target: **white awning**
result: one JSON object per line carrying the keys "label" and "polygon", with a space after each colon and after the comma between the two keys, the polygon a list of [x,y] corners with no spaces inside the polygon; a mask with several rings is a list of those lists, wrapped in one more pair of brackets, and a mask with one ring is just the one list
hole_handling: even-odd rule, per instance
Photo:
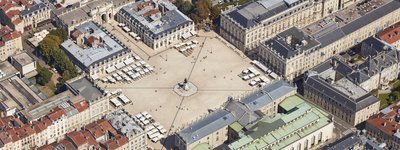
{"label": "white awning", "polygon": [[97,80],[99,78],[98,74],[93,74],[95,75],[91,75],[91,77],[93,80]]}
{"label": "white awning", "polygon": [[265,73],[267,73],[267,72],[269,69],[258,61],[257,60],[253,60],[252,63],[254,64],[259,68]]}
{"label": "white awning", "polygon": [[134,62],[133,58],[128,58],[128,59],[124,61],[125,65],[129,65],[133,63]]}
{"label": "white awning", "polygon": [[116,70],[117,69],[113,66],[106,69],[107,74],[108,73],[110,73]]}
{"label": "white awning", "polygon": [[186,39],[192,36],[190,32],[187,32],[183,34],[182,37],[184,39]]}
{"label": "white awning", "polygon": [[194,31],[189,32],[192,34],[190,35],[194,35],[193,36],[198,34],[196,33],[198,32]]}
{"label": "white awning", "polygon": [[118,69],[119,69],[125,66],[125,64],[121,62],[121,63],[116,64],[115,68],[116,67]]}
{"label": "white awning", "polygon": [[123,79],[119,76],[117,76],[116,79],[118,81],[122,80]]}
{"label": "white awning", "polygon": [[121,106],[122,105],[121,102],[120,102],[115,98],[114,98],[110,100],[113,105],[117,107]]}
{"label": "white awning", "polygon": [[129,103],[130,102],[132,101],[125,96],[126,95],[121,94],[121,95],[117,97],[125,104]]}

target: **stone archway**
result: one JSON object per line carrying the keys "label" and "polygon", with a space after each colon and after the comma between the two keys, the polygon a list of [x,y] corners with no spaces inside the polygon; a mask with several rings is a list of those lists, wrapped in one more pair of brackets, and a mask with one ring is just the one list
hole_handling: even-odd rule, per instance
{"label": "stone archway", "polygon": [[109,20],[109,18],[107,14],[103,14],[102,13],[101,18],[103,22],[108,22]]}

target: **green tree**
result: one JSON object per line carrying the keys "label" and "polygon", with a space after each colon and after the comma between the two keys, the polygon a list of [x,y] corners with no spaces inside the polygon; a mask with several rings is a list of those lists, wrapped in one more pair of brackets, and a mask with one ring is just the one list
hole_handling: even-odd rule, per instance
{"label": "green tree", "polygon": [[37,65],[37,69],[38,73],[36,80],[37,78],[37,83],[43,86],[47,84],[50,81],[53,74],[53,73],[48,70],[49,69],[44,68],[39,65]]}
{"label": "green tree", "polygon": [[208,0],[201,0],[197,1],[195,5],[196,13],[198,16],[199,17],[203,19],[207,19],[209,16],[211,12],[210,9],[210,4],[206,1]]}
{"label": "green tree", "polygon": [[[74,65],[68,57],[64,52],[64,51],[60,49],[59,45],[61,45],[61,43],[67,39],[67,33],[64,31],[60,29],[55,29],[57,30],[51,30],[49,34],[44,38],[42,42],[39,43],[39,47],[41,50],[41,54],[46,60],[49,65],[57,69],[57,70],[62,76],[63,77],[61,81],[65,81],[72,78],[77,76],[78,74],[76,69]],[[66,75],[63,74],[67,71]]]}
{"label": "green tree", "polygon": [[184,0],[177,0],[175,4],[180,11],[185,14],[188,15],[192,12],[193,8],[193,6],[191,2]]}
{"label": "green tree", "polygon": [[47,59],[49,60],[51,54],[53,49],[59,49],[59,45],[61,44],[61,41],[59,37],[54,35],[47,35],[39,44],[39,48],[41,49],[40,53]]}
{"label": "green tree", "polygon": [[53,35],[59,37],[61,41],[64,41],[68,39],[68,34],[65,30],[59,29],[53,29],[55,30],[51,30],[49,33],[49,35]]}

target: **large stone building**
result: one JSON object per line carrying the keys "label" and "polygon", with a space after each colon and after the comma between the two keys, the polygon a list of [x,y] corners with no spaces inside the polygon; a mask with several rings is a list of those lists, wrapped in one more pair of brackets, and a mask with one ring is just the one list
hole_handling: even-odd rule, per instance
{"label": "large stone building", "polygon": [[398,49],[400,49],[400,22],[399,22],[395,24],[378,33],[376,36],[378,38],[393,46]]}
{"label": "large stone building", "polygon": [[377,141],[382,142],[387,144],[388,148],[393,149],[400,149],[400,113],[399,104],[394,104],[384,109],[377,115],[371,118],[366,121],[366,128],[368,135],[372,136],[372,137],[376,138]]}
{"label": "large stone building", "polygon": [[69,33],[76,28],[76,27],[91,21],[98,23],[96,24],[101,24],[104,22],[109,22],[113,17],[115,13],[114,4],[113,6],[113,1],[109,0],[96,0],[98,1],[80,2],[72,4],[67,7],[58,8],[52,11],[53,19],[56,26],[63,29]]}
{"label": "large stone building", "polygon": [[28,78],[32,77],[36,75],[37,75],[36,67],[36,61],[26,53],[19,53],[21,54],[14,55],[10,57],[11,64],[20,72],[20,75],[21,77],[24,76]]}
{"label": "large stone building", "polygon": [[135,119],[129,113],[124,110],[119,109],[112,113],[106,116],[112,126],[116,129],[118,133],[125,136],[128,140],[128,146],[130,150],[146,150],[147,148],[147,135],[146,137],[147,132],[145,131],[143,127],[139,126]]}
{"label": "large stone building", "polygon": [[84,126],[82,130],[78,130],[70,132],[66,134],[65,139],[59,140],[59,141],[47,144],[36,149],[39,149],[37,150],[59,149],[75,150],[88,149],[94,149],[117,150],[131,150],[135,148],[129,147],[128,139],[123,135],[117,132],[112,126],[107,119],[102,119],[97,121],[96,121]]}
{"label": "large stone building", "polygon": [[4,61],[5,60],[10,56],[18,53],[22,51],[22,36],[20,32],[13,30],[6,26],[0,28],[0,61]]}
{"label": "large stone building", "polygon": [[[109,113],[109,99],[119,95],[111,94],[105,95],[103,90],[93,85],[87,78],[78,77],[70,80],[66,83],[69,90],[63,92],[43,101],[29,105],[23,105],[27,107],[18,110],[18,112],[7,116],[6,118],[14,118],[16,119],[7,120],[0,124],[1,125],[0,132],[0,149],[30,149],[39,147],[53,143],[64,143],[65,135],[72,140],[71,144],[71,148],[87,147],[92,144],[88,141],[82,141],[77,143],[83,143],[83,145],[75,143],[72,139],[78,135],[77,133],[81,135],[96,132],[94,137],[97,141],[107,141],[108,138],[97,133],[95,125],[91,125],[89,124],[101,119]],[[104,147],[115,146],[120,147],[128,147],[128,145],[120,145],[111,141],[110,141],[108,146],[106,142]],[[14,93],[11,97],[21,98],[22,96],[9,87],[6,88]],[[76,132],[84,126],[85,126],[88,131]],[[115,139],[116,138],[120,139],[121,137],[113,133]],[[91,135],[84,135],[84,137],[91,137]],[[30,99],[28,100],[32,101],[35,99]]]}
{"label": "large stone building", "polygon": [[286,150],[315,149],[327,141],[332,138],[334,125],[333,124],[333,117],[322,110],[306,102],[298,96],[291,96],[282,101],[279,105],[279,112],[276,116],[272,117],[265,116],[260,120],[255,123],[245,126],[243,126],[236,122],[230,125],[229,124],[228,135],[233,142],[229,143],[226,149],[237,150],[260,149],[277,149]]}
{"label": "large stone building", "polygon": [[50,9],[46,4],[39,0],[0,0],[0,23],[8,26],[13,29],[22,33],[25,31],[35,28],[42,23],[50,22]]}
{"label": "large stone building", "polygon": [[[196,121],[188,126],[176,132],[175,145],[179,150],[193,149],[201,146],[205,144],[212,148],[214,148],[229,140],[227,135],[228,131],[228,126],[233,123],[236,122],[242,126],[245,126],[258,120],[264,115],[272,116],[277,114],[278,104],[287,97],[296,93],[296,88],[281,80],[274,82],[260,90],[252,93],[237,100],[233,98],[229,98],[227,102],[223,105],[221,109],[218,109]],[[256,112],[260,110],[260,113]]]}
{"label": "large stone building", "polygon": [[383,42],[373,37],[370,37],[363,41],[346,52],[339,54],[338,58],[342,61],[349,67],[353,68],[353,72],[349,72],[343,75],[347,75],[350,80],[367,91],[371,91],[375,89],[384,89],[384,90],[389,88],[389,82],[393,81],[398,78],[400,71],[399,64],[400,66],[400,61],[399,54],[398,50]]}
{"label": "large stone building", "polygon": [[[365,68],[358,70],[355,65],[353,69],[352,67],[336,58],[332,58],[331,60],[326,61],[307,72],[304,78],[304,97],[312,101],[342,120],[354,126],[363,122],[379,112],[380,103],[379,99],[372,95],[371,92],[361,87],[363,81],[364,82],[376,81],[375,79],[369,77],[368,73],[371,69],[374,71],[381,66],[379,65],[372,68]],[[367,86],[373,86],[372,84]]]}
{"label": "large stone building", "polygon": [[95,80],[111,72],[111,70],[115,70],[115,67],[125,66],[126,61],[130,61],[134,60],[133,55],[129,49],[105,30],[93,22],[88,22],[76,27],[76,28],[71,34],[71,39],[64,41],[61,45],[62,48],[73,62],[84,71],[89,74],[90,77]]}
{"label": "large stone building", "polygon": [[303,27],[321,18],[326,11],[333,12],[337,11],[337,5],[334,5],[336,0],[328,0],[324,2],[311,0],[260,0],[258,1],[243,5],[224,12],[221,15],[220,30],[220,35],[239,49],[243,51],[247,51],[256,48],[261,41],[272,37],[284,30],[294,26]]}
{"label": "large stone building", "polygon": [[258,48],[258,60],[286,79],[291,80],[308,70],[335,55],[346,50],[383,29],[399,21],[400,19],[400,0],[376,0],[358,4],[339,11],[325,18],[305,27],[301,30],[297,28],[292,28],[280,33],[275,37],[262,43]]}
{"label": "large stone building", "polygon": [[178,42],[181,38],[186,37],[190,35],[195,34],[193,21],[181,12],[178,9],[174,4],[167,0],[161,0],[157,1],[141,1],[135,2],[124,7],[120,10],[116,16],[116,20],[121,23],[124,23],[130,30],[136,34],[142,39],[144,43],[150,47],[155,50],[164,49]]}

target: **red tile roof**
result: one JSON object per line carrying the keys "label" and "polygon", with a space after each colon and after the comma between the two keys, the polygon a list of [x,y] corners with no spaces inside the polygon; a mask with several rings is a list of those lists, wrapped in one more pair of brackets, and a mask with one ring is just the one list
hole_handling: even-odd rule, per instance
{"label": "red tile roof", "polygon": [[81,112],[89,108],[89,105],[87,101],[86,100],[82,100],[80,101],[75,103],[74,105],[75,107],[78,111],[79,112]]}
{"label": "red tile roof", "polygon": [[64,114],[65,116],[65,111],[63,109],[57,108],[52,109],[55,110],[46,116],[48,116],[50,120],[54,121],[60,119]]}
{"label": "red tile roof", "polygon": [[400,118],[400,113],[398,113],[399,108],[400,107],[395,105],[390,109],[393,111],[391,111],[385,115],[386,114],[381,113],[367,120],[367,124],[373,126],[378,129],[382,131],[384,133],[391,136],[392,135],[399,129],[400,129],[400,125],[398,123],[396,119]]}
{"label": "red tile roof", "polygon": [[82,131],[75,131],[68,133],[67,132],[67,136],[76,147],[79,147],[85,144],[92,145],[98,147],[99,145],[92,135],[87,131],[86,131],[80,130]]}
{"label": "red tile roof", "polygon": [[81,132],[76,131],[72,131],[74,132],[67,133],[67,136],[76,147],[78,147],[84,145],[86,143],[86,139],[84,137]]}
{"label": "red tile roof", "polygon": [[13,118],[12,116],[6,116],[8,117],[4,117],[0,119],[0,128],[4,128],[12,126],[10,124]]}
{"label": "red tile roof", "polygon": [[91,44],[92,44],[97,40],[99,39],[95,38],[97,37],[91,36],[88,38],[88,42]]}
{"label": "red tile roof", "polygon": [[100,120],[96,122],[91,123],[86,126],[86,128],[96,139],[107,134],[109,132],[114,135],[117,135],[117,132],[111,125],[107,120],[103,119]]}
{"label": "red tile roof", "polygon": [[20,13],[20,11],[18,10],[11,10],[6,13],[6,14],[8,18],[12,18],[19,15]]}
{"label": "red tile roof", "polygon": [[13,21],[12,22],[13,25],[17,25],[21,23],[23,21],[19,18],[18,18]]}
{"label": "red tile roof", "polygon": [[141,16],[145,17],[150,16],[154,14],[158,14],[156,13],[161,12],[157,9],[153,9],[148,11]]}
{"label": "red tile roof", "polygon": [[13,31],[9,33],[3,35],[3,41],[7,41],[17,38],[21,37],[21,34],[17,31]]}
{"label": "red tile roof", "polygon": [[90,145],[92,145],[96,147],[99,147],[99,145],[94,137],[87,131],[81,131],[83,134],[85,138],[86,140],[87,138],[87,143]]}
{"label": "red tile roof", "polygon": [[0,141],[4,144],[6,144],[12,141],[13,140],[9,137],[7,132],[5,131],[0,131]]}
{"label": "red tile roof", "polygon": [[60,143],[57,144],[62,145],[68,150],[71,149],[74,149],[75,148],[73,144],[69,141],[65,139],[62,140],[58,142]]}
{"label": "red tile roof", "polygon": [[15,142],[19,140],[20,140],[20,139],[16,132],[13,128],[8,128],[5,130],[11,138],[13,142]]}
{"label": "red tile roof", "polygon": [[12,3],[8,3],[4,5],[0,8],[0,9],[4,10],[6,12],[10,9],[16,6],[16,5]]}
{"label": "red tile roof", "polygon": [[124,136],[118,135],[114,138],[116,139],[111,139],[107,141],[104,143],[104,147],[109,150],[113,150],[118,148],[128,143],[128,141],[126,137]]}
{"label": "red tile roof", "polygon": [[378,33],[377,36],[380,39],[390,44],[394,43],[395,42],[400,40],[400,22],[399,22],[395,24]]}
{"label": "red tile roof", "polygon": [[49,118],[45,116],[46,117],[42,117],[40,121],[44,123],[44,125],[48,126],[52,125],[52,121],[49,119],[51,118]]}
{"label": "red tile roof", "polygon": [[54,146],[50,145],[45,145],[40,147],[36,150],[53,150],[54,148]]}
{"label": "red tile roof", "polygon": [[22,139],[27,137],[31,135],[36,133],[30,125],[26,125],[22,127],[16,129],[17,135]]}
{"label": "red tile roof", "polygon": [[37,132],[35,133],[39,133],[47,128],[46,123],[45,122],[35,121],[33,124],[33,129]]}
{"label": "red tile roof", "polygon": [[77,37],[83,33],[78,30],[74,30],[73,32],[72,30],[71,36],[76,38]]}

